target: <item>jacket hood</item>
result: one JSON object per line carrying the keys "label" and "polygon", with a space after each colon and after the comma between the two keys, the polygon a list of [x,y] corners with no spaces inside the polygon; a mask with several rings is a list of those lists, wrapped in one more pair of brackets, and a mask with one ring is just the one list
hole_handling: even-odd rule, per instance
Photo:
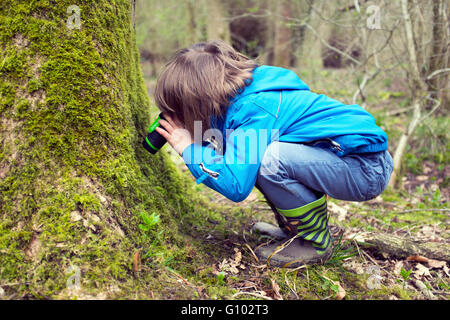
{"label": "jacket hood", "polygon": [[241,98],[250,94],[264,91],[285,90],[310,90],[308,86],[292,71],[284,68],[272,66],[263,65],[254,69],[253,73],[252,82],[239,94],[232,100],[235,100]]}

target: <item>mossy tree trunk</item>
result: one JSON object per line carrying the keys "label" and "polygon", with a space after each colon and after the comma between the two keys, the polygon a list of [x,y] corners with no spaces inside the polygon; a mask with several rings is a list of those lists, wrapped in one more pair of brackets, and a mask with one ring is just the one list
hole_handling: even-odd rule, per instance
{"label": "mossy tree trunk", "polygon": [[[78,267],[81,274],[81,295],[109,297],[138,291],[137,286],[142,285],[148,295],[153,285],[164,286],[163,272],[155,272],[137,281],[133,269],[133,258],[141,247],[144,253],[156,235],[166,240],[166,253],[171,250],[183,259],[183,238],[178,235],[178,225],[172,215],[193,213],[193,206],[186,195],[191,185],[173,166],[164,152],[151,157],[141,146],[141,139],[150,121],[149,103],[140,69],[131,15],[131,0],[29,1],[0,0],[0,146],[0,284],[9,296],[56,297],[70,295],[66,285],[72,275],[66,271],[72,266]],[[145,233],[138,228],[141,214],[161,214],[161,221],[155,230]],[[81,25],[78,30],[76,23],[77,10],[69,6],[78,5]]]}

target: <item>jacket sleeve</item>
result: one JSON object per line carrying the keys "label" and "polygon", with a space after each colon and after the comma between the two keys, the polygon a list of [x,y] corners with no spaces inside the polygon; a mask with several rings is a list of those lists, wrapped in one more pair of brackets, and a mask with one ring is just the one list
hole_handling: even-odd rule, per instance
{"label": "jacket sleeve", "polygon": [[247,198],[255,184],[261,161],[267,146],[277,133],[273,129],[276,118],[272,115],[253,103],[242,105],[237,111],[233,110],[233,115],[225,124],[227,131],[226,135],[224,153],[217,152],[211,145],[192,144],[183,151],[182,156],[187,166],[195,178],[197,183],[203,183],[234,202],[239,202]]}

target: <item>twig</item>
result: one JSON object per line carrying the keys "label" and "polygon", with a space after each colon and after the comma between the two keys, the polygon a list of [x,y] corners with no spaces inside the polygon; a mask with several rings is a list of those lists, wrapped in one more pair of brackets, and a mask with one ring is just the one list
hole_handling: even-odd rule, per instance
{"label": "twig", "polygon": [[191,287],[193,286],[189,283],[189,282],[176,272],[172,269],[168,267],[165,268],[173,273],[179,278],[187,285]]}
{"label": "twig", "polygon": [[258,258],[254,252],[251,248],[246,242],[245,245],[250,251],[252,255],[258,264],[259,263],[260,263],[259,259]]}
{"label": "twig", "polygon": [[413,209],[401,211],[390,211],[397,214],[398,214],[414,212],[423,211],[429,211],[446,212],[450,212],[450,209],[446,208],[441,209],[435,208],[429,208],[425,209],[425,208],[423,209]]}
{"label": "twig", "polygon": [[378,266],[379,266],[377,262],[368,254],[363,250],[361,252],[369,258],[369,260],[370,260],[375,264]]}
{"label": "twig", "polygon": [[295,296],[297,300],[299,299],[298,295],[295,289],[295,283],[293,280],[294,284],[294,289],[291,287],[289,282],[287,278],[287,271],[284,276],[286,285],[287,285],[290,290]]}
{"label": "twig", "polygon": [[431,100],[435,102],[435,104],[430,112],[429,112],[425,115],[421,117],[420,122],[422,122],[427,118],[439,108],[441,103],[439,100],[432,98],[430,93],[424,98],[430,100]]}
{"label": "twig", "polygon": [[402,108],[400,109],[387,112],[386,111],[386,116],[393,116],[401,114],[407,112],[413,108],[410,106],[408,107]]}
{"label": "twig", "polygon": [[298,26],[305,26],[310,30],[311,30],[314,35],[318,38],[321,43],[331,50],[345,57],[353,62],[357,65],[360,66],[361,64],[361,62],[355,59],[345,52],[333,46],[323,39],[314,28],[310,25],[306,23],[303,23]]}
{"label": "twig", "polygon": [[436,70],[431,73],[431,74],[427,76],[426,80],[430,80],[431,79],[437,75],[441,73],[450,72],[450,68],[445,68],[437,70]]}
{"label": "twig", "polygon": [[292,243],[295,239],[299,237],[299,234],[297,234],[297,235],[291,238],[280,245],[270,254],[266,261],[268,265],[270,265],[270,261],[272,257],[276,254],[280,252]]}
{"label": "twig", "polygon": [[234,294],[233,293],[232,298],[234,298],[240,295],[249,295],[261,298],[267,300],[273,300],[273,299],[267,296],[262,295],[257,293],[249,292],[239,292]]}

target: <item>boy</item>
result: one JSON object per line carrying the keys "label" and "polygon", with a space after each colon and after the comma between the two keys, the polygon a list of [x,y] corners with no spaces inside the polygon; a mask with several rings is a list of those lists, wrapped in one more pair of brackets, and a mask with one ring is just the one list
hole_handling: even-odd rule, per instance
{"label": "boy", "polygon": [[393,167],[392,158],[387,150],[387,134],[377,126],[373,117],[359,105],[346,105],[329,97],[311,92],[306,84],[293,72],[279,67],[259,66],[252,60],[237,52],[229,45],[219,40],[207,43],[199,43],[177,52],[168,63],[158,78],[155,94],[156,103],[168,120],[160,120],[161,127],[156,129],[183,158],[197,182],[204,184],[236,202],[244,200],[255,186],[262,192],[268,201],[286,238],[258,248],[255,253],[263,260],[280,267],[296,267],[300,265],[323,262],[330,257],[332,249],[326,201],[326,194],[337,199],[353,201],[366,201],[379,195],[387,186]]}

